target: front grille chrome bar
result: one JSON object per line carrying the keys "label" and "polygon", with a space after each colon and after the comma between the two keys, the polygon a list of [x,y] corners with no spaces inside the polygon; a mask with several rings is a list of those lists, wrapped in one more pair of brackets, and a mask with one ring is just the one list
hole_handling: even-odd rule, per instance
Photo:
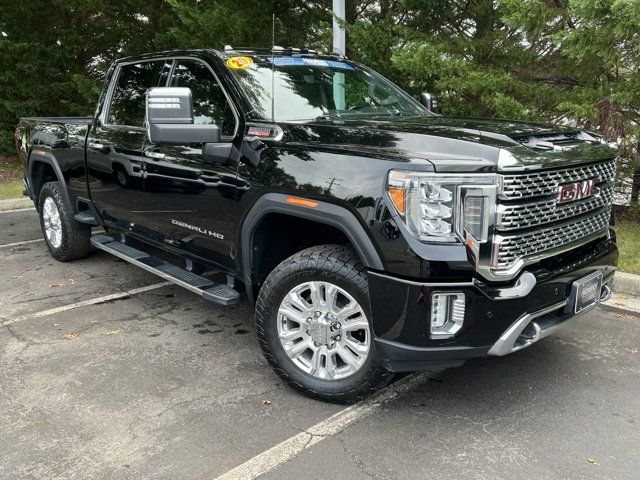
{"label": "front grille chrome bar", "polygon": [[497,209],[496,229],[503,231],[509,231],[534,227],[541,225],[546,225],[585,214],[610,205],[613,198],[613,188],[611,184],[599,187],[599,195],[569,203],[557,204],[557,196],[537,202],[510,204],[500,204]]}
{"label": "front grille chrome bar", "polygon": [[[616,159],[608,159],[582,165],[531,172],[498,174],[497,202],[490,227],[489,241],[469,250],[475,261],[478,273],[489,280],[498,281],[508,281],[516,277],[525,266],[562,253],[603,237],[608,237]],[[562,186],[568,183],[578,183],[597,179],[595,195],[558,204],[558,196]]]}
{"label": "front grille chrome bar", "polygon": [[542,171],[534,173],[510,174],[499,174],[499,198],[503,200],[521,200],[544,196],[557,196],[559,185],[590,179],[598,179],[602,182],[607,182],[614,179],[616,170],[616,159],[611,159],[606,161],[568,168]]}
{"label": "front grille chrome bar", "polygon": [[494,239],[494,267],[507,269],[520,259],[535,258],[541,255],[548,256],[547,253],[561,248],[572,247],[577,244],[583,244],[585,239],[609,230],[610,209],[606,209],[593,216],[588,216],[577,221],[568,222],[555,226],[520,234],[506,236],[496,235]]}

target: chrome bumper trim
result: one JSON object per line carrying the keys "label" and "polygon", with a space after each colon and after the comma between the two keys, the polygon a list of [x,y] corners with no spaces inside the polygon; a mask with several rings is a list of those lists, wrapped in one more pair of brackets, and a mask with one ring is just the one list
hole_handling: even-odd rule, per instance
{"label": "chrome bumper trim", "polygon": [[411,280],[404,279],[381,273],[374,271],[368,271],[368,274],[382,278],[398,282],[412,285],[425,287],[432,288],[444,288],[449,287],[454,288],[471,287],[475,286],[475,281],[451,282],[426,282]]}
{"label": "chrome bumper trim", "polygon": [[[534,313],[528,313],[522,316],[504,332],[487,353],[491,356],[503,356],[522,349],[538,341],[542,336],[543,330],[534,322],[534,327],[535,335],[529,340],[520,345],[516,345],[516,342],[524,330],[533,320],[546,314],[563,308],[566,304],[566,300],[545,308]],[[575,318],[580,315],[574,315],[567,318],[565,321],[555,325],[556,329],[567,322]],[[545,336],[552,332],[548,332]]]}
{"label": "chrome bumper trim", "polygon": [[524,272],[517,280],[513,286],[497,289],[499,295],[494,300],[508,300],[518,298],[523,298],[529,294],[537,284],[537,280],[534,274],[530,272]]}
{"label": "chrome bumper trim", "polygon": [[[494,300],[507,300],[526,297],[533,289],[537,283],[535,275],[529,272],[524,272],[516,281],[512,287],[495,288],[496,294]],[[425,282],[403,279],[373,271],[368,271],[369,275],[371,275],[405,284],[429,288],[469,288],[478,286],[475,281],[457,282]]]}
{"label": "chrome bumper trim", "polygon": [[[576,314],[572,314],[565,317],[556,322],[549,324],[545,324],[545,322],[536,322],[536,319],[555,311],[562,309],[567,305],[567,299],[542,309],[535,312],[524,314],[513,323],[500,337],[491,348],[488,352],[488,356],[503,356],[520,350],[529,346],[543,338],[552,334],[561,328],[571,323],[585,313],[592,311],[599,304],[607,300],[611,297],[611,289],[609,285],[612,279],[612,276],[603,283],[600,297],[597,302]],[[520,340],[523,331],[531,324],[533,333]]]}

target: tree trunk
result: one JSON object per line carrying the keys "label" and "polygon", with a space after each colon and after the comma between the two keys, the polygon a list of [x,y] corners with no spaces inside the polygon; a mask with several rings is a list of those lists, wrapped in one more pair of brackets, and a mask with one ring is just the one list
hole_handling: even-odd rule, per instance
{"label": "tree trunk", "polygon": [[640,203],[640,166],[636,160],[636,166],[635,171],[633,175],[632,185],[631,198],[631,203]]}

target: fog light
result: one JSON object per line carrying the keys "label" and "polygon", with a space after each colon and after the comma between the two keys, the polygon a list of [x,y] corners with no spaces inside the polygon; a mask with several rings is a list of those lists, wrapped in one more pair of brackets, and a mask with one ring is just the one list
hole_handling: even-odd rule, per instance
{"label": "fog light", "polygon": [[430,329],[430,335],[432,339],[438,339],[449,338],[455,335],[460,329],[464,323],[465,305],[465,295],[459,292],[451,293],[436,292],[432,294]]}

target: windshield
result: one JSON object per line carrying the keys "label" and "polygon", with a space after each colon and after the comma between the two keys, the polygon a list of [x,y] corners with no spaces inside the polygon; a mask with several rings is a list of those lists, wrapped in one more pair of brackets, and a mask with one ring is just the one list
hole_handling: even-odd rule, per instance
{"label": "windshield", "polygon": [[227,67],[239,81],[256,112],[263,118],[268,119],[272,118],[272,83],[274,93],[273,116],[276,121],[312,120],[321,117],[347,118],[357,116],[401,115],[426,115],[426,111],[407,94],[376,73],[351,62],[316,58],[280,56],[253,56],[230,57],[227,61]]}

